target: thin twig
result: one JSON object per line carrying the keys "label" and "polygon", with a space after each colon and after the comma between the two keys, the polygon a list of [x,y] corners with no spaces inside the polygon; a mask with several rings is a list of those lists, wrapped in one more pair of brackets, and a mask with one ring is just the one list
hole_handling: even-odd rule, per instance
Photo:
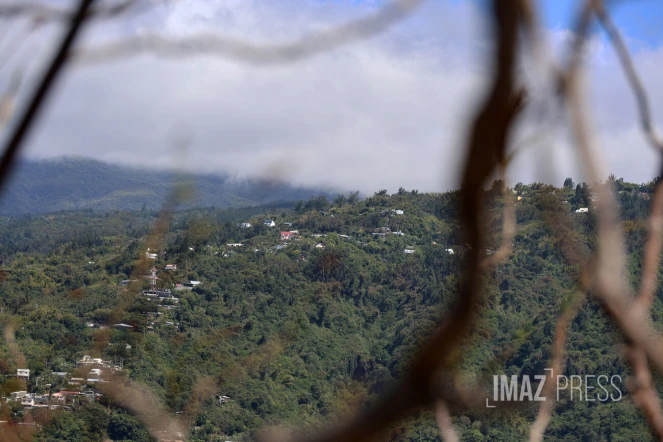
{"label": "thin twig", "polygon": [[648,97],[641,80],[635,68],[628,49],[619,31],[606,10],[602,0],[593,0],[593,4],[594,10],[600,21],[607,33],[620,60],[621,64],[635,96],[640,115],[642,129],[649,140],[658,150],[663,150],[663,141],[656,132],[652,123],[651,108]]}
{"label": "thin twig", "polygon": [[443,401],[438,401],[436,405],[436,412],[435,410],[436,420],[442,437],[445,442],[458,442],[459,440],[457,433],[453,426],[451,421],[451,417],[449,413],[449,409]]}
{"label": "thin twig", "polygon": [[[5,3],[0,5],[0,17],[12,18],[28,16],[31,17],[37,17],[43,20],[72,20],[75,14],[68,10],[51,6],[43,2],[25,1],[19,3],[9,4]],[[85,19],[93,18],[113,18],[126,11],[136,7],[139,3],[147,4],[147,0],[126,0],[116,5],[91,8],[85,12]]]}
{"label": "thin twig", "polygon": [[75,14],[72,19],[68,29],[49,67],[30,100],[27,108],[21,117],[18,124],[3,151],[2,159],[0,161],[0,194],[1,194],[17,155],[34,123],[38,118],[43,107],[62,69],[66,65],[68,53],[85,22],[86,12],[95,0],[81,0]]}
{"label": "thin twig", "polygon": [[647,363],[647,359],[645,354],[640,347],[632,345],[625,347],[624,352],[628,359],[633,369],[633,376],[627,384],[634,402],[643,412],[648,421],[657,440],[663,441],[663,414],[661,405],[661,401],[653,384],[651,372]]}
{"label": "thin twig", "polygon": [[652,203],[651,213],[648,219],[648,237],[645,246],[645,250],[643,258],[643,269],[639,292],[638,302],[642,303],[641,308],[648,309],[651,307],[654,297],[655,289],[657,284],[662,242],[661,236],[663,228],[663,180],[657,184]]}
{"label": "thin twig", "polygon": [[[630,346],[627,350],[627,354],[632,364],[638,389],[635,390],[638,402],[649,422],[654,433],[660,437],[663,426],[663,415],[658,397],[648,381],[651,377],[646,361],[647,357],[663,372],[663,359],[660,353],[662,341],[661,336],[653,331],[649,319],[648,294],[643,302],[632,302],[627,296],[627,289],[623,280],[624,261],[623,238],[617,222],[617,208],[611,190],[606,186],[600,186],[597,190],[599,195],[596,206],[598,210],[597,220],[599,245],[597,253],[597,262],[593,287],[602,300],[607,311],[619,324],[626,336]],[[603,166],[599,159],[599,153],[590,134],[584,100],[580,92],[578,62],[569,67],[565,80],[563,95],[567,102],[572,124],[572,130],[588,175],[593,182],[598,182],[601,176],[605,176]],[[647,246],[648,253],[646,259],[656,255],[656,244]],[[643,287],[646,292],[651,287],[645,281]],[[584,39],[586,34],[580,34],[579,39]],[[595,0],[589,0],[587,4],[592,5]],[[579,56],[574,56],[572,60],[578,60]]]}
{"label": "thin twig", "polygon": [[14,113],[15,101],[22,79],[22,72],[18,70],[13,73],[7,88],[0,100],[0,129],[7,123]]}
{"label": "thin twig", "polygon": [[485,259],[482,264],[482,268],[484,271],[496,266],[506,261],[511,254],[513,249],[513,240],[516,228],[516,214],[515,203],[512,193],[506,184],[506,175],[503,164],[500,174],[503,184],[503,217],[502,236],[500,246],[490,257]]}
{"label": "thin twig", "polygon": [[374,14],[348,22],[332,29],[312,34],[292,43],[272,45],[260,45],[229,37],[209,33],[174,39],[154,34],[146,34],[132,37],[128,39],[101,45],[97,47],[82,48],[73,53],[78,62],[105,62],[146,52],[161,56],[186,57],[204,54],[221,56],[237,61],[259,65],[279,64],[293,62],[360,40],[372,37],[384,31],[390,26],[406,17],[426,0],[393,0],[383,6]]}
{"label": "thin twig", "polygon": [[536,419],[531,428],[529,442],[541,442],[552,415],[553,403],[554,379],[563,373],[563,363],[568,330],[570,324],[577,314],[585,299],[585,291],[579,291],[574,294],[573,299],[570,305],[566,307],[557,322],[555,334],[552,346],[552,355],[550,367],[549,377],[545,382],[542,396],[546,398],[539,409]]}

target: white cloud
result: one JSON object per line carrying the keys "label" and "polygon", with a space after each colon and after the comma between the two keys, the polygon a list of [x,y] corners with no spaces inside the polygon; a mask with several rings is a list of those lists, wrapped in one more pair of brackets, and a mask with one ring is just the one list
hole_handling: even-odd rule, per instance
{"label": "white cloud", "polygon": [[[239,176],[274,175],[300,185],[327,185],[370,192],[382,187],[394,191],[400,186],[430,191],[454,188],[469,117],[484,89],[486,68],[483,58],[489,42],[480,30],[481,16],[473,6],[432,3],[384,35],[290,65],[267,68],[241,65],[214,57],[159,59],[148,55],[97,66],[81,66],[69,71],[28,149],[30,156],[45,157],[67,154],[86,155],[113,162],[151,165],[155,167],[186,167],[203,172],[227,172]],[[287,41],[373,10],[375,5],[349,7],[347,2],[322,2],[238,0],[217,1],[183,0],[120,23],[105,23],[87,33],[87,41],[100,41],[129,33],[159,30],[176,36],[209,29],[233,36],[268,43]],[[637,129],[633,101],[612,58],[599,48],[601,56],[592,75],[592,100],[598,105],[597,127],[613,172],[637,183],[652,178],[652,154]],[[514,164],[513,179],[522,181],[543,180],[560,184],[564,176],[577,174],[570,149],[559,138],[552,140],[560,170],[554,174],[541,148],[530,149]],[[657,111],[663,111],[663,88],[655,80],[663,64],[663,51],[641,52],[636,56]],[[183,160],[171,150],[172,138],[183,127],[189,127],[194,141]]]}

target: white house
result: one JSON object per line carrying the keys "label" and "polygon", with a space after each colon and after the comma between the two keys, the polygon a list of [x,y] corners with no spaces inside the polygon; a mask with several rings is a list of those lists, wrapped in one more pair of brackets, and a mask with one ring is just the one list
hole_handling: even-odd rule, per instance
{"label": "white house", "polygon": [[391,232],[395,235],[400,236],[405,236],[405,234],[400,230],[399,230],[395,232]]}
{"label": "white house", "polygon": [[175,264],[167,264],[164,268],[164,270],[170,271],[171,270],[177,270],[177,265]]}
{"label": "white house", "polygon": [[[130,329],[134,327],[130,325],[123,323],[117,323],[119,324],[115,324],[112,326],[118,329]],[[101,363],[101,361],[99,358],[99,363]]]}
{"label": "white house", "polygon": [[448,254],[453,255],[454,253],[453,249],[449,248],[447,249],[445,249]]}
{"label": "white house", "polygon": [[403,252],[407,254],[412,254],[416,251],[412,249],[404,249],[404,251]]}
{"label": "white house", "polygon": [[152,253],[146,252],[146,258],[149,259],[155,259],[157,258],[157,254],[156,253]]}
{"label": "white house", "polygon": [[252,225],[250,223],[246,222],[242,223],[241,222],[241,227],[244,228],[250,228]]}
{"label": "white house", "polygon": [[321,243],[319,243],[314,247],[319,248],[324,248],[324,245]]}
{"label": "white house", "polygon": [[588,208],[580,208],[576,210],[575,213],[588,213]]}
{"label": "white house", "polygon": [[16,392],[11,392],[10,395],[11,400],[16,401],[25,397],[26,397],[27,393],[27,391],[18,391]]}
{"label": "white house", "polygon": [[30,376],[30,370],[28,369],[17,369],[17,375],[16,373],[17,378],[22,379],[28,380]]}
{"label": "white house", "polygon": [[263,224],[270,227],[274,227],[275,226],[275,222],[272,220],[270,219],[266,219],[268,220],[264,220]]}
{"label": "white house", "polygon": [[394,211],[393,209],[393,213],[397,215],[403,215],[404,213],[404,211],[399,209],[395,209]]}

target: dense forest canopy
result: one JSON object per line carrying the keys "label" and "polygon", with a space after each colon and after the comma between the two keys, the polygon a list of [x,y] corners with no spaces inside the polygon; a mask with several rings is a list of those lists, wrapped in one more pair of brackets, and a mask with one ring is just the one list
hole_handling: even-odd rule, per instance
{"label": "dense forest canopy", "polygon": [[[5,339],[0,346],[0,397],[22,389],[39,394],[74,389],[104,393],[95,399],[74,401],[46,418],[14,401],[2,401],[2,419],[40,422],[35,438],[45,441],[153,440],[154,428],[147,429],[142,414],[125,401],[122,391],[102,384],[73,386],[66,380],[77,373],[76,363],[85,355],[122,365],[109,383],[147,386],[171,418],[186,421],[189,441],[252,440],[261,428],[274,425],[307,429],[371,403],[401,375],[409,357],[455,301],[466,248],[457,221],[458,191],[435,194],[402,189],[392,196],[384,189],[361,201],[357,192],[332,198],[322,195],[290,204],[227,210],[200,208],[177,212],[159,239],[150,235],[160,213],[150,210],[74,211],[0,219],[0,327],[15,330],[16,347]],[[612,177],[604,183],[589,185],[567,179],[561,188],[538,183],[507,188],[498,180],[485,192],[491,235],[485,255],[499,248],[505,191],[515,200],[517,223],[513,255],[488,275],[484,291],[489,305],[463,351],[461,368],[469,381],[487,375],[540,375],[549,364],[554,326],[562,308],[576,296],[579,269],[560,252],[566,241],[585,259],[596,246],[593,204],[597,186],[611,186],[618,198],[628,251],[628,279],[638,281],[653,182],[637,185]],[[552,441],[625,441],[649,439],[649,429],[622,384],[623,399],[613,402],[574,401],[564,394],[557,403],[545,439]],[[624,340],[591,295],[570,326],[565,375],[618,374],[626,381],[629,370],[615,344]],[[491,409],[455,413],[452,420],[464,441],[519,441],[525,438],[538,409],[536,405],[495,413]],[[432,414],[423,410],[385,432],[385,441],[441,441]],[[172,290],[178,302],[159,305],[141,294],[150,288],[149,270],[156,267],[158,288]],[[663,308],[659,287],[653,309],[653,322],[661,328]],[[29,368],[31,377],[23,383],[15,375],[18,368]],[[146,251],[157,256],[145,263]]]}

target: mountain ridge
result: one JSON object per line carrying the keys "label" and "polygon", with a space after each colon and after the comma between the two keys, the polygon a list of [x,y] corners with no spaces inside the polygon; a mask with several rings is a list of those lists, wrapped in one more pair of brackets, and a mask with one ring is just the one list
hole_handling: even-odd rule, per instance
{"label": "mountain ridge", "polygon": [[30,214],[40,214],[65,210],[91,209],[104,211],[118,209],[130,210],[155,209],[161,208],[178,183],[191,184],[194,190],[193,196],[181,204],[181,208],[201,207],[234,208],[255,206],[280,201],[302,200],[318,194],[329,196],[337,194],[331,189],[300,187],[280,182],[250,179],[238,180],[228,175],[180,173],[172,170],[156,170],[112,164],[85,157],[59,157],[54,159],[21,161],[13,172],[4,195],[0,196],[0,216],[15,217]]}

